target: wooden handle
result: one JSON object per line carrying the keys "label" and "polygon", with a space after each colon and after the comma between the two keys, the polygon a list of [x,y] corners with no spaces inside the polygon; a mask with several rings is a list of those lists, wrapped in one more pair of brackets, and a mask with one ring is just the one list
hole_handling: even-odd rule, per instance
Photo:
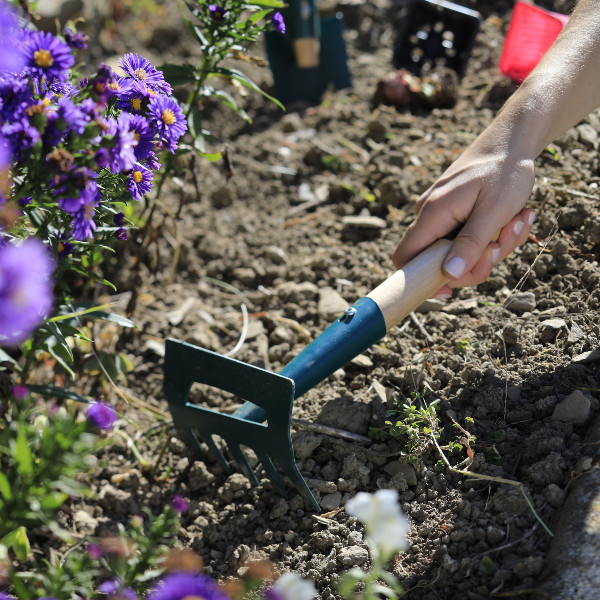
{"label": "wooden handle", "polygon": [[391,276],[367,295],[378,305],[384,317],[387,332],[397,324],[440,288],[448,282],[449,278],[442,272],[442,266],[452,244],[450,240],[440,239]]}

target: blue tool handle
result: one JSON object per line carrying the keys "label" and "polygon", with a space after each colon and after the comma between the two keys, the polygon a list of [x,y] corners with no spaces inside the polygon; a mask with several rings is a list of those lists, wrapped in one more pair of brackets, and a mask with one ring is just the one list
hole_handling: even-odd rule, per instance
{"label": "blue tool handle", "polygon": [[320,19],[318,10],[316,6],[315,0],[290,0],[289,5],[284,14],[284,19],[289,29],[291,39],[320,37]]}
{"label": "blue tool handle", "polygon": [[[436,242],[401,269],[397,271],[365,297],[360,299],[333,323],[295,358],[280,371],[280,375],[291,378],[295,383],[295,398],[303,394],[382,338],[388,331],[440,288],[447,283],[448,278],[442,271],[443,262],[452,244],[451,240],[443,239]],[[264,410],[250,402],[246,403],[233,414],[237,417],[256,422],[263,422],[266,417]]]}

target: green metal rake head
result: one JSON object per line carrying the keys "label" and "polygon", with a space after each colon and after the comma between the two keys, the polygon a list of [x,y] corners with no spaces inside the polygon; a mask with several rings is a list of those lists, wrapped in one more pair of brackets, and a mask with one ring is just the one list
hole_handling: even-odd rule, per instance
{"label": "green metal rake head", "polygon": [[[241,445],[253,450],[270,478],[285,496],[285,489],[275,467],[279,467],[308,503],[318,512],[319,506],[299,471],[295,461],[290,432],[293,401],[382,338],[388,331],[449,280],[440,268],[452,242],[439,240],[363,298],[350,307],[316,339],[277,374],[181,341],[169,339],[166,344],[164,375],[164,389],[176,428],[184,441],[202,457],[206,457],[204,443],[228,472],[230,467],[213,436],[218,436],[225,441],[233,458],[251,481],[256,484],[258,480],[244,457]],[[220,413],[194,404],[188,398],[193,382],[205,384],[228,392],[246,400],[245,404],[232,415]]]}

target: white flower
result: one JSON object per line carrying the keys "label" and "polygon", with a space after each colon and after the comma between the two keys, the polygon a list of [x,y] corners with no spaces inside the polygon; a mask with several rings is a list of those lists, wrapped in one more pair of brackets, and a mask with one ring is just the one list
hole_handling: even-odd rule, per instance
{"label": "white flower", "polygon": [[362,491],[346,503],[346,511],[349,515],[354,516],[365,526],[367,541],[384,557],[390,556],[395,552],[405,549],[408,545],[406,535],[409,530],[409,522],[401,512],[398,502],[397,490],[378,490],[374,495]]}
{"label": "white flower", "polygon": [[270,591],[277,600],[313,600],[317,595],[317,591],[313,582],[302,579],[298,573],[290,572],[281,575],[270,588]]}

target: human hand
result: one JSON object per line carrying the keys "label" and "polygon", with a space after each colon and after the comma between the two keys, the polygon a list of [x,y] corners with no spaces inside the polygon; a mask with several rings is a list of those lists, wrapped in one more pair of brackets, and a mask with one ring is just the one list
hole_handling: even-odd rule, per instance
{"label": "human hand", "polygon": [[476,285],[486,280],[495,264],[507,256],[527,239],[536,214],[532,209],[524,207],[534,184],[534,164],[533,159],[499,139],[491,127],[477,139],[418,200],[415,207],[417,215],[415,221],[410,225],[393,254],[392,259],[395,267],[400,268],[427,247],[463,224],[444,262],[444,271],[451,279],[450,283],[436,292],[437,297],[451,296],[451,288]]}

